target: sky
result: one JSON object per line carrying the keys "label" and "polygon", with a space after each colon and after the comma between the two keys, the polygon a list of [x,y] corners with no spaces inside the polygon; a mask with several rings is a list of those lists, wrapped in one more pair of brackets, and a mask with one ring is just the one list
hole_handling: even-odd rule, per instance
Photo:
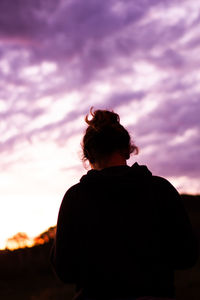
{"label": "sky", "polygon": [[132,156],[128,164],[136,162],[147,165],[153,174],[165,177],[182,193],[196,194],[200,193],[200,75],[200,0],[128,0],[124,1],[112,0],[26,0],[0,0],[0,195],[0,224],[1,230],[0,247],[5,247],[5,240],[18,232],[25,232],[30,236],[35,236],[56,223],[58,211],[64,193],[72,185],[78,182],[81,176],[87,172],[81,160],[81,140],[86,128],[84,117],[92,106],[96,109],[112,109],[120,115],[121,122],[129,131],[133,140],[140,150],[139,156]]}

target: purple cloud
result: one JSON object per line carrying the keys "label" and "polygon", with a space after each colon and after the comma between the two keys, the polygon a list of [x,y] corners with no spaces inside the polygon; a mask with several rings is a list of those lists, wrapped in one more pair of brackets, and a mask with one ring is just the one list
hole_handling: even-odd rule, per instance
{"label": "purple cloud", "polygon": [[[47,140],[60,146],[74,136],[83,132],[84,122],[79,126],[80,119],[88,112],[90,107],[115,109],[118,113],[126,114],[129,119],[137,117],[133,127],[129,124],[145,153],[144,158],[159,172],[166,176],[186,174],[192,178],[199,175],[197,168],[198,164],[199,106],[198,70],[199,66],[198,56],[200,45],[197,29],[200,22],[199,14],[195,14],[194,1],[182,1],[181,8],[178,1],[150,0],[124,1],[95,1],[91,0],[55,1],[51,0],[45,1],[1,0],[0,6],[0,117],[2,122],[0,151],[8,155],[16,150],[21,143]],[[69,104],[72,93],[78,94],[74,106]],[[171,163],[165,160],[169,155]],[[147,150],[150,145],[153,152]],[[62,107],[58,113],[57,106]]]}

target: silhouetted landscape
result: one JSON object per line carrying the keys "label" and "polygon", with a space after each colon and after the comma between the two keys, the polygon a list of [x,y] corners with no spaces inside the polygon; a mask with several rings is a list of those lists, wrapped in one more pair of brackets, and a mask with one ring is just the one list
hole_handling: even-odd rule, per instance
{"label": "silhouetted landscape", "polygon": [[[51,227],[49,230],[43,233],[35,239],[35,246],[28,248],[22,248],[12,251],[7,249],[0,251],[0,299],[7,300],[13,299],[28,300],[71,300],[74,294],[74,285],[65,285],[61,282],[58,279],[52,270],[49,259],[50,251],[52,245],[55,232],[55,227]],[[175,281],[177,300],[200,300],[200,258],[196,265],[192,269],[181,271],[177,271],[175,275]],[[200,242],[200,196],[182,195],[183,201],[192,223],[195,232]]]}

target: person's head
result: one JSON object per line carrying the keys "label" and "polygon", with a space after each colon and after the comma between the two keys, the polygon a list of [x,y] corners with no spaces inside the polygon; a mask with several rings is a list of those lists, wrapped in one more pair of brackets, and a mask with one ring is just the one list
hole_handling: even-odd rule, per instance
{"label": "person's head", "polygon": [[93,111],[93,107],[89,110],[92,117],[89,121],[88,115],[86,115],[85,120],[88,125],[84,136],[82,142],[83,157],[83,161],[88,160],[91,165],[98,164],[108,159],[114,154],[120,154],[125,160],[129,159],[131,153],[138,154],[138,148],[131,141],[130,135],[126,129],[120,124],[120,120],[119,115],[112,111],[104,110],[97,110]]}

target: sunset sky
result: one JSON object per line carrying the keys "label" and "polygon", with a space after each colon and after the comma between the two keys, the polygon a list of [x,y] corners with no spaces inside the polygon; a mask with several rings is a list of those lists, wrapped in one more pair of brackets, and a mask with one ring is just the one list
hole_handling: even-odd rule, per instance
{"label": "sunset sky", "polygon": [[33,237],[56,223],[59,206],[65,191],[86,172],[81,161],[81,139],[85,130],[84,117],[92,105],[96,109],[112,109],[120,115],[122,124],[129,130],[134,141],[140,150],[140,154],[131,158],[128,164],[137,162],[148,166],[152,173],[167,178],[180,192],[193,194],[200,193],[200,7],[200,0],[129,0],[123,1],[109,0],[0,0],[0,7],[0,185],[0,247],[4,247],[5,239],[19,232],[24,232]]}

